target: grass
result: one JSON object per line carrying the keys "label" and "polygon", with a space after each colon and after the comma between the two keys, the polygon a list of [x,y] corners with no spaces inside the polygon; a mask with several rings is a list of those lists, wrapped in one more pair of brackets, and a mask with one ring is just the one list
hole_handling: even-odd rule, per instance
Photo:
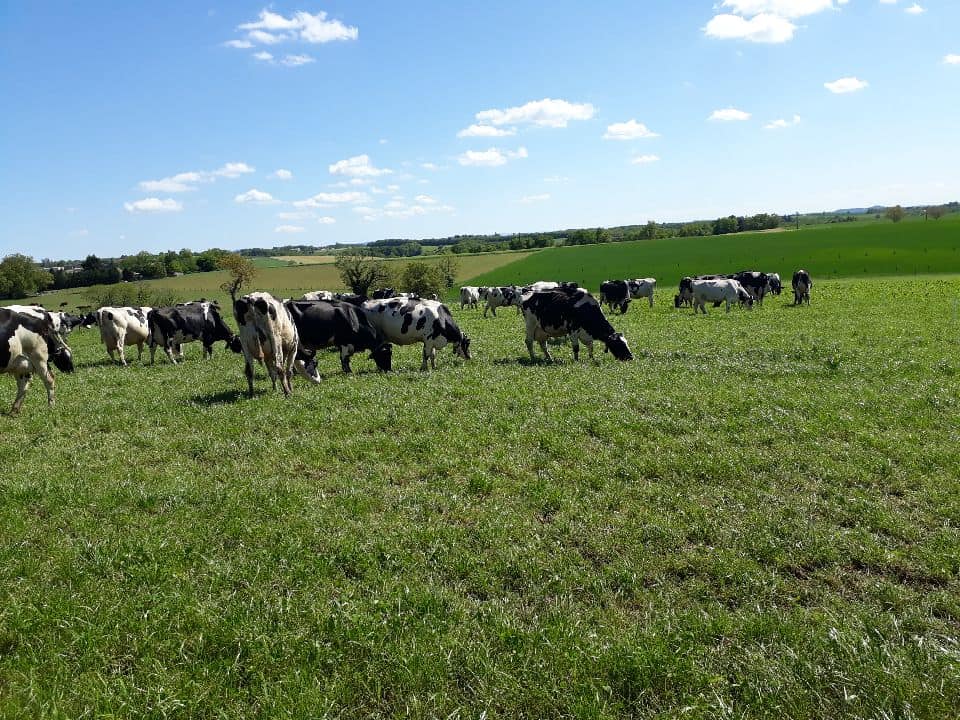
{"label": "grass", "polygon": [[334,263],[336,259],[336,255],[296,255],[292,256],[278,256],[273,259],[287,263],[291,263],[299,265],[328,264]]}
{"label": "grass", "polygon": [[[420,374],[418,347],[397,349],[394,374],[377,374],[367,359],[356,358],[354,376],[342,376],[334,353],[322,357],[323,385],[297,383],[291,399],[272,393],[261,371],[255,398],[245,398],[241,360],[219,346],[209,363],[190,345],[184,365],[112,367],[92,331],[71,335],[79,371],[58,377],[58,407],[48,412],[40,386],[32,388],[20,419],[0,418],[0,650],[0,717],[234,717],[955,718],[960,704],[960,458],[957,278],[825,281],[817,284],[810,308],[792,308],[780,297],[758,309],[696,317],[660,304],[611,318],[638,355],[633,363],[571,361],[569,348],[558,348],[556,365],[527,362],[520,321],[511,311],[484,322],[477,311],[454,312],[474,341],[475,360],[462,362],[444,350],[436,373]],[[3,402],[12,402],[14,383],[2,380]]]}
{"label": "grass", "polygon": [[517,263],[502,267],[474,279],[474,284],[487,285],[527,282],[532,278],[556,280],[576,280],[595,291],[604,279],[630,277],[656,277],[661,287],[674,286],[685,275],[734,272],[745,269],[779,272],[788,284],[793,271],[801,267],[807,269],[814,278],[901,275],[960,272],[960,215],[954,214],[937,221],[914,221],[897,224],[844,224],[773,233],[748,233],[716,237],[684,238],[550,249],[532,255]]}

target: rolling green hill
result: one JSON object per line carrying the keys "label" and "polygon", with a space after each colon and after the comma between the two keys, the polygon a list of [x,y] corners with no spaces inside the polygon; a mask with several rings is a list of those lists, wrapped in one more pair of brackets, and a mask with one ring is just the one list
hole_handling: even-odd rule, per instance
{"label": "rolling green hill", "polygon": [[960,216],[954,215],[938,221],[860,225],[852,224],[786,231],[689,238],[674,238],[614,244],[547,249],[473,278],[471,284],[484,285],[525,283],[541,279],[574,280],[589,288],[596,288],[605,278],[656,277],[661,286],[672,285],[685,275],[733,272],[744,269],[762,270],[788,276],[797,268],[804,267],[816,278],[948,273],[960,271]]}

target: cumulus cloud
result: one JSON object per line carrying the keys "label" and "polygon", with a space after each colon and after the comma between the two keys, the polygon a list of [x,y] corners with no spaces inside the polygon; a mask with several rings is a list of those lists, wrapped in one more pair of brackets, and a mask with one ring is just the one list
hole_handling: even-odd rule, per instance
{"label": "cumulus cloud", "polygon": [[440,170],[440,167],[434,163],[430,162],[421,163],[420,167],[431,172]]}
{"label": "cumulus cloud", "polygon": [[656,155],[649,154],[647,155],[642,155],[633,157],[630,162],[633,164],[641,165],[646,164],[651,164],[659,161],[661,159]]}
{"label": "cumulus cloud", "polygon": [[491,125],[477,124],[473,124],[457,133],[457,138],[482,137],[501,137],[512,136],[516,134],[515,128],[498,128]]}
{"label": "cumulus cloud", "polygon": [[275,227],[274,233],[292,234],[297,233],[301,233],[305,231],[305,227],[286,224]]}
{"label": "cumulus cloud", "polygon": [[526,148],[521,146],[516,151],[504,150],[493,148],[483,151],[467,151],[458,157],[458,161],[461,166],[492,167],[501,166],[512,160],[529,157]]}
{"label": "cumulus cloud", "polygon": [[645,124],[637,122],[634,118],[626,122],[610,124],[602,138],[609,140],[630,140],[646,138],[655,138],[660,136],[657,133],[650,131]]}
{"label": "cumulus cloud", "polygon": [[290,170],[281,168],[273,172],[269,177],[272,179],[284,180],[284,181],[293,179],[293,175]]}
{"label": "cumulus cloud", "polygon": [[476,113],[475,118],[481,125],[491,125],[499,127],[506,125],[530,125],[538,127],[563,128],[572,120],[590,120],[595,114],[595,107],[588,103],[572,103],[565,100],[546,98],[538,101],[532,101],[520,106],[503,109],[491,109]]}
{"label": "cumulus cloud", "polygon": [[339,161],[329,166],[329,172],[334,175],[343,175],[358,178],[363,178],[376,177],[392,173],[392,170],[386,169],[380,169],[373,166],[368,155],[364,154]]}
{"label": "cumulus cloud", "polygon": [[520,198],[519,202],[523,204],[531,204],[548,201],[552,196],[548,193],[541,193],[543,194],[528,195]]}
{"label": "cumulus cloud", "polygon": [[253,57],[257,60],[264,62],[273,62],[273,56],[271,53],[264,51],[260,51],[253,54]]}
{"label": "cumulus cloud", "polygon": [[365,192],[351,192],[338,193],[322,192],[315,195],[307,199],[293,202],[292,205],[298,208],[318,208],[341,204],[356,204],[369,202],[370,196]]}
{"label": "cumulus cloud", "polygon": [[835,81],[824,83],[824,87],[834,94],[844,94],[858,91],[868,87],[869,83],[854,77],[844,77]]}
{"label": "cumulus cloud", "polygon": [[277,202],[271,194],[254,188],[238,195],[234,197],[235,202],[242,204],[271,204]]}
{"label": "cumulus cloud", "polygon": [[213,171],[191,171],[179,173],[175,175],[157,180],[146,180],[139,183],[140,189],[149,192],[167,192],[171,193],[184,192],[196,190],[198,185],[213,182],[219,178],[235,179],[245,174],[254,173],[254,168],[242,162],[230,162]]}
{"label": "cumulus cloud", "polygon": [[764,13],[748,19],[737,15],[727,14],[719,14],[712,18],[705,27],[704,31],[707,36],[718,39],[739,39],[753,42],[774,44],[787,42],[792,39],[798,27],[788,19],[775,15]]}
{"label": "cumulus cloud", "polygon": [[730,9],[730,11],[738,15],[751,16],[767,13],[789,18],[796,18],[814,14],[827,10],[836,9],[837,5],[845,5],[847,0],[840,0],[836,3],[831,0],[723,0],[721,7]]}
{"label": "cumulus cloud", "polygon": [[124,207],[128,213],[154,213],[177,212],[182,211],[183,207],[181,203],[172,199],[163,199],[152,197],[130,202],[124,203]]}
{"label": "cumulus cloud", "polygon": [[312,56],[304,54],[299,54],[295,55],[286,55],[280,62],[280,64],[290,67],[295,67],[315,62],[315,60]]}
{"label": "cumulus cloud", "polygon": [[336,223],[336,219],[330,216],[322,216],[316,219],[319,224],[332,224]]}
{"label": "cumulus cloud", "polygon": [[432,205],[437,203],[437,200],[428,195],[422,194],[416,196],[415,200],[418,204],[425,205]]}
{"label": "cumulus cloud", "polygon": [[960,65],[960,54],[946,54],[943,59],[944,64],[951,65]]}
{"label": "cumulus cloud", "polygon": [[921,6],[917,3],[915,3],[905,9],[905,13],[913,15],[919,15],[925,13],[926,9]]}
{"label": "cumulus cloud", "polygon": [[751,119],[751,114],[732,107],[730,108],[716,110],[707,118],[712,121],[730,122],[733,121],[745,121]]}
{"label": "cumulus cloud", "polygon": [[[336,41],[356,40],[359,35],[358,27],[346,25],[339,20],[328,18],[327,13],[322,11],[313,14],[301,11],[293,13],[289,18],[264,8],[260,13],[257,20],[239,25],[237,29],[246,32],[246,42],[258,44],[274,44],[297,41],[313,44],[321,44]],[[243,47],[238,44],[229,44],[245,42],[243,39],[226,43],[233,47]]]}
{"label": "cumulus cloud", "polygon": [[799,124],[802,118],[798,115],[794,115],[791,120],[783,119],[778,119],[771,122],[764,126],[764,129],[770,130],[787,128]]}
{"label": "cumulus cloud", "polygon": [[248,40],[231,40],[223,43],[224,46],[232,48],[241,49],[248,49],[253,47],[253,43]]}

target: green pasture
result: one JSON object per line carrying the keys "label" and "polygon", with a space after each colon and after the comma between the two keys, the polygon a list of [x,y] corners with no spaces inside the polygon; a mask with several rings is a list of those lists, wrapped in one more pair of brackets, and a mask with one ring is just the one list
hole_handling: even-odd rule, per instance
{"label": "green pasture", "polygon": [[685,275],[735,272],[743,269],[779,272],[787,284],[793,271],[801,267],[807,269],[815,279],[888,275],[906,275],[960,272],[960,215],[949,215],[938,221],[913,221],[900,223],[844,224],[792,230],[690,238],[671,238],[648,241],[547,249],[475,278],[474,285],[497,285],[531,282],[540,279],[577,281],[595,291],[603,280],[614,278],[656,277],[661,287],[674,286]]}
{"label": "green pasture", "polygon": [[[596,361],[573,362],[569,347],[556,347],[557,363],[528,362],[521,323],[512,308],[486,320],[472,310],[453,313],[473,339],[474,360],[462,361],[445,348],[434,373],[420,374],[419,346],[396,349],[393,373],[382,374],[358,355],[352,376],[342,375],[335,352],[321,357],[322,385],[294,381],[294,396],[283,398],[258,371],[256,397],[246,398],[241,359],[218,344],[211,362],[192,344],[182,365],[110,365],[94,330],[70,335],[78,371],[57,376],[58,404],[48,410],[40,384],[32,386],[21,417],[0,419],[0,716],[15,718],[952,718],[960,707],[960,284],[956,277],[831,280],[811,234],[807,265],[818,279],[810,307],[791,308],[785,295],[756,308],[696,317],[662,302],[610,318],[629,340],[637,359],[620,364],[598,349]],[[630,248],[610,247],[542,253],[518,261],[523,276],[595,280],[593,266],[550,265],[551,257],[615,257],[597,274],[632,275]],[[312,288],[316,276],[285,268],[263,271],[262,287]],[[727,269],[720,255],[703,252],[678,272]],[[949,241],[933,231],[919,245],[942,258]],[[14,381],[0,377],[0,401],[13,402]],[[652,260],[635,271],[673,278]],[[803,236],[781,233],[762,242],[790,243]],[[777,268],[773,253],[755,264]],[[197,285],[183,292],[213,294]]]}

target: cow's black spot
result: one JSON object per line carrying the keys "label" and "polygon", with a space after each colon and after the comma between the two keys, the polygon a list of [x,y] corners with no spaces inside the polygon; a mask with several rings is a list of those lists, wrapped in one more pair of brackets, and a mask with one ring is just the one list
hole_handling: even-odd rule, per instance
{"label": "cow's black spot", "polygon": [[406,334],[412,322],[413,318],[412,313],[403,313],[403,319],[401,327],[401,334]]}
{"label": "cow's black spot", "polygon": [[415,326],[417,330],[421,330],[425,327],[427,319],[426,313],[423,313],[417,322]]}

